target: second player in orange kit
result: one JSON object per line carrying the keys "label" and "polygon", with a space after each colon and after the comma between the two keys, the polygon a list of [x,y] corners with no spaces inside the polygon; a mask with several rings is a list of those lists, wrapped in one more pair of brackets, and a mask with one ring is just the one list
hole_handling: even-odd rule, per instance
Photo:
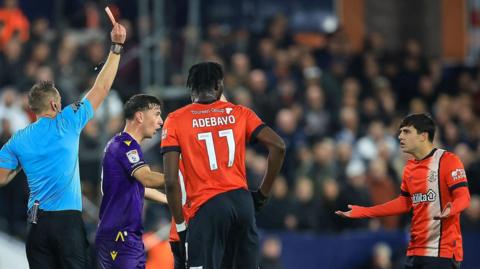
{"label": "second player in orange kit", "polygon": [[381,217],[408,213],[413,207],[413,215],[411,227],[411,237],[407,250],[406,269],[458,269],[463,258],[462,238],[460,227],[460,213],[469,206],[470,198],[467,180],[463,164],[455,154],[433,147],[433,141],[436,127],[432,119],[427,114],[414,114],[406,117],[400,125],[399,132],[400,145],[403,152],[410,154],[415,158],[408,161],[404,169],[400,196],[387,203],[371,207],[349,206],[351,210],[345,212],[339,211],[335,213],[341,216],[351,218]]}

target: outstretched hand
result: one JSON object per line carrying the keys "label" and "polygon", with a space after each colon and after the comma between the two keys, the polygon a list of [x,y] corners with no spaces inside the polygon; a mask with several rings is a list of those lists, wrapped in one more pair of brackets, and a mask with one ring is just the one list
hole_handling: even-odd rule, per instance
{"label": "outstretched hand", "polygon": [[446,204],[444,209],[443,210],[440,215],[434,216],[434,219],[437,220],[444,219],[450,217],[451,215],[452,204],[450,202]]}
{"label": "outstretched hand", "polygon": [[126,29],[121,24],[117,23],[116,22],[113,28],[112,27],[111,36],[111,41],[115,43],[123,44],[125,42],[126,38]]}
{"label": "outstretched hand", "polygon": [[348,205],[348,208],[351,210],[345,211],[341,211],[339,210],[335,211],[335,214],[342,217],[347,218],[351,218],[351,213],[352,205]]}

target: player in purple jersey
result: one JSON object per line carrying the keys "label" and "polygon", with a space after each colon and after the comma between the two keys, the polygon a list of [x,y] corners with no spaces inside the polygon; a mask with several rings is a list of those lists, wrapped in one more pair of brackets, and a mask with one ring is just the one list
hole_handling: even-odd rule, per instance
{"label": "player in purple jersey", "polygon": [[140,94],[132,97],[126,102],[124,111],[126,120],[125,130],[113,137],[106,146],[102,164],[102,190],[103,196],[100,209],[98,229],[95,242],[98,260],[101,268],[145,268],[146,259],[142,237],[143,232],[142,217],[144,198],[166,204],[166,195],[153,188],[161,187],[164,183],[163,174],[151,170],[144,160],[140,144],[144,139],[152,137],[163,124],[161,117],[160,102],[156,97]]}

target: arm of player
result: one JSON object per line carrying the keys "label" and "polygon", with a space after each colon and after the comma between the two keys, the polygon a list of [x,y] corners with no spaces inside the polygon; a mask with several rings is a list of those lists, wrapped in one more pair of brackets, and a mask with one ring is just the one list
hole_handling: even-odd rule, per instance
{"label": "arm of player", "polygon": [[8,184],[18,173],[22,168],[20,167],[22,166],[18,166],[17,169],[12,170],[3,168],[0,168],[0,187],[2,187]]}
{"label": "arm of player", "polygon": [[[107,59],[102,69],[98,75],[94,84],[92,88],[88,92],[85,97],[89,100],[92,106],[95,111],[101,104],[108,94],[112,85],[117,72],[120,60],[120,54],[116,54],[111,51],[110,52]],[[125,42],[126,36],[126,31],[124,27],[116,22],[111,32],[111,41],[115,43],[122,44]]]}
{"label": "arm of player", "polygon": [[176,151],[171,151],[164,153],[163,157],[165,178],[166,194],[170,210],[174,218],[176,224],[184,224],[184,218],[182,208],[181,193],[181,189],[178,177],[179,165],[179,159],[180,153]]}
{"label": "arm of player", "polygon": [[469,207],[470,203],[470,196],[469,192],[468,187],[460,187],[452,191],[453,201],[454,202],[448,203],[446,204],[441,214],[437,216],[434,217],[434,219],[442,219],[450,217],[462,212],[464,210]]}
{"label": "arm of player", "polygon": [[145,199],[156,202],[164,204],[167,204],[167,199],[165,194],[161,192],[156,189],[150,188],[145,188]]}
{"label": "arm of player", "polygon": [[264,127],[258,134],[256,137],[257,141],[266,146],[268,150],[267,165],[267,169],[264,175],[261,187],[260,187],[259,191],[263,196],[268,197],[274,181],[278,174],[282,166],[286,150],[285,144],[282,138],[274,131],[269,127]]}
{"label": "arm of player", "polygon": [[352,210],[346,211],[337,211],[334,213],[342,217],[351,218],[362,218],[383,217],[388,216],[397,215],[409,212],[412,206],[411,199],[403,195],[397,196],[397,198],[386,203],[370,207],[365,207],[353,205],[347,205]]}
{"label": "arm of player", "polygon": [[144,165],[136,170],[133,175],[137,180],[141,182],[143,186],[148,187],[154,188],[161,187],[163,186],[165,182],[163,174],[158,172],[152,171],[148,165]]}

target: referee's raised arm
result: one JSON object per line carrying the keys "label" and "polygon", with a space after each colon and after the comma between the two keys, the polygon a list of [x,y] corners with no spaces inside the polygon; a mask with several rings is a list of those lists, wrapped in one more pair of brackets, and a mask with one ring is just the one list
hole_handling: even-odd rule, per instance
{"label": "referee's raised arm", "polygon": [[126,38],[126,31],[124,27],[120,24],[116,23],[113,28],[111,32],[111,39],[112,43],[111,47],[110,52],[106,61],[97,77],[95,82],[92,88],[88,92],[85,97],[89,100],[92,106],[95,111],[101,104],[108,94],[112,85],[114,79],[117,72],[120,59],[120,55],[123,48],[123,44]]}
{"label": "referee's raised arm", "polygon": [[37,120],[26,127],[16,132],[0,150],[0,187],[9,183],[21,168],[25,172],[30,193],[28,203],[28,221],[30,225],[26,245],[27,258],[31,269],[55,268],[82,269],[87,268],[89,254],[88,249],[88,243],[82,216],[82,196],[78,158],[79,144],[81,130],[94,115],[94,111],[98,108],[108,94],[118,69],[122,47],[126,37],[126,31],[122,25],[115,23],[111,32],[111,38],[112,44],[109,55],[93,86],[86,95],[85,99],[66,106],[62,110],[61,96],[53,81],[41,81],[32,86],[28,94],[28,101],[31,111],[36,114]]}

